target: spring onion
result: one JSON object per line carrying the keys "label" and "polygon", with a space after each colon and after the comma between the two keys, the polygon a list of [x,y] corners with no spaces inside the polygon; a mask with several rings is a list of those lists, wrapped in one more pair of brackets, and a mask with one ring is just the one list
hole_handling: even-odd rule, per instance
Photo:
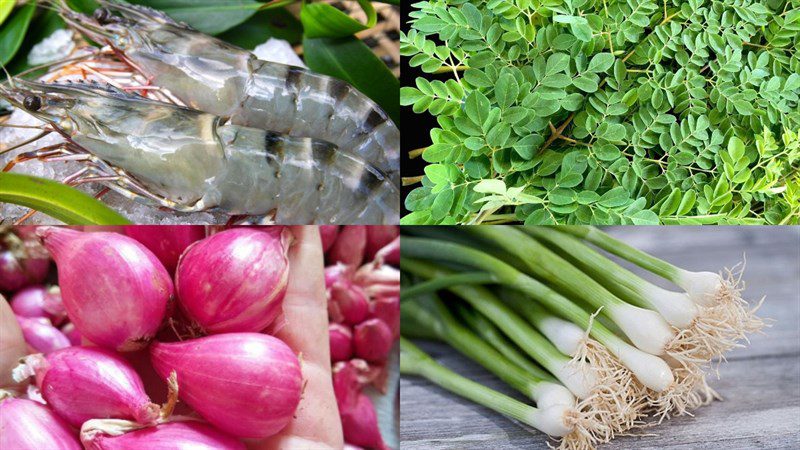
{"label": "spring onion", "polygon": [[460,323],[437,297],[431,295],[425,298],[428,307],[424,308],[416,301],[406,301],[401,304],[401,311],[402,317],[413,317],[417,323],[424,324],[434,330],[440,339],[450,345],[455,349],[484,367],[510,386],[536,402],[537,406],[557,404],[575,405],[574,396],[564,386],[546,380],[547,375],[541,376],[537,373],[530,373],[506,358],[491,346],[480,339],[475,334]]}
{"label": "spring onion", "polygon": [[470,307],[460,303],[456,303],[455,308],[458,315],[466,324],[470,329],[491,345],[504,356],[518,366],[529,372],[543,379],[555,380],[549,373],[536,364],[504,336],[500,330],[490,321],[484,316]]}
{"label": "spring onion", "polygon": [[[561,316],[586,329],[590,323],[589,314],[566,298],[534,279],[522,273],[500,260],[484,253],[458,244],[427,239],[410,237],[403,240],[404,257],[410,258],[419,257],[473,266],[494,274],[501,283],[524,293],[558,311]],[[669,368],[663,361],[633,347],[598,323],[594,323],[591,334],[618,357],[634,374],[642,384],[658,392],[663,391],[670,387],[673,381]],[[482,312],[483,305],[499,303],[498,309],[504,313],[495,319],[488,313],[483,313],[488,317],[522,348],[526,350],[525,337],[519,335],[520,343],[505,329],[511,316],[518,320],[520,319],[486,290],[473,286],[451,286],[450,290],[466,299],[465,293],[484,300],[475,300],[471,302],[474,308]],[[437,271],[431,266],[424,266],[418,262],[411,263],[407,260],[405,264],[401,260],[401,268],[424,277],[431,277],[435,274],[443,275],[448,273],[441,270]],[[523,321],[520,326],[541,336]],[[569,384],[561,380],[569,388]]]}
{"label": "spring onion", "polygon": [[465,378],[437,363],[428,355],[406,338],[400,337],[401,346],[400,370],[402,374],[416,375],[423,377],[449,391],[541,431],[551,436],[566,436],[571,434],[577,425],[577,419],[569,414],[573,410],[570,405],[554,405],[548,408],[539,409],[525,404],[501,393]]}

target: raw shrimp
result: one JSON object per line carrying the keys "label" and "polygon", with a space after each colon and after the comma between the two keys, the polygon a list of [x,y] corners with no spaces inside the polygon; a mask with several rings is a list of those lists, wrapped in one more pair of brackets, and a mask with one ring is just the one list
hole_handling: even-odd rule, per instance
{"label": "raw shrimp", "polygon": [[71,11],[61,0],[60,14],[67,22],[93,40],[111,46],[130,64],[149,78],[155,85],[165,88],[190,107],[231,119],[234,124],[270,130],[295,136],[303,136],[326,140],[374,165],[399,186],[399,130],[378,105],[347,83],[338,79],[313,73],[297,67],[259,60],[250,52],[194,30],[153,9],[114,1],[98,0],[102,7],[91,17]]}
{"label": "raw shrimp", "polygon": [[200,211],[219,208],[233,215],[259,215],[274,213],[276,222],[284,224],[328,223],[397,223],[399,219],[396,189],[380,172],[356,157],[340,151],[332,144],[320,140],[292,137],[264,130],[225,123],[221,118],[215,115],[149,99],[114,88],[93,83],[42,83],[20,80],[10,80],[11,87],[0,87],[0,97],[48,124],[47,128],[60,134],[67,140],[64,144],[21,154],[7,166],[8,171],[14,164],[30,159],[82,161],[87,169],[69,180],[74,183],[98,181],[128,197],[185,212]]}

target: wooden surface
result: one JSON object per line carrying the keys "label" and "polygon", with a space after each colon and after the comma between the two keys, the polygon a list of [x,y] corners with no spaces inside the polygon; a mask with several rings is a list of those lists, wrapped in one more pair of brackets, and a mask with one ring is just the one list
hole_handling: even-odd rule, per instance
{"label": "wooden surface", "polygon": [[[601,449],[800,449],[800,227],[616,227],[606,231],[633,245],[687,269],[716,271],[736,264],[746,257],[746,268],[743,278],[746,282],[745,298],[751,301],[767,296],[759,316],[776,319],[763,335],[752,336],[750,347],[732,351],[720,370],[721,379],[710,377],[710,385],[725,398],[695,411],[695,417],[674,418],[646,431],[656,436],[620,437]],[[401,449],[546,449],[546,436],[536,431],[532,434],[496,413],[455,396],[419,378],[404,377],[401,381]],[[472,379],[522,400],[520,396],[479,366],[441,344],[418,342],[422,348],[443,364]]]}

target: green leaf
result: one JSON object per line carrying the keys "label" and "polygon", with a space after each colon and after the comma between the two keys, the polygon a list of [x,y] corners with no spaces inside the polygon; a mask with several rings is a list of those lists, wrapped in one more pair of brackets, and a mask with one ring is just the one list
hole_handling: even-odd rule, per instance
{"label": "green leaf", "polygon": [[484,193],[488,193],[501,195],[505,195],[506,191],[506,187],[503,180],[495,179],[484,179],[477,183],[473,188],[474,192]]}
{"label": "green leaf", "polygon": [[503,74],[498,80],[495,89],[495,96],[498,102],[498,105],[502,108],[508,108],[515,102],[519,92],[519,87],[514,77],[510,74]]}
{"label": "green leaf", "polygon": [[244,22],[266,5],[253,0],[227,0],[223,2],[216,0],[130,0],[130,3],[145,5],[164,12],[174,20],[184,22],[196,29],[205,33],[216,35]]}
{"label": "green leaf", "polygon": [[129,221],[98,200],[67,185],[50,180],[20,174],[4,172],[0,174],[0,203],[5,202],[23,206],[39,211],[53,218],[70,225],[118,225],[129,224]]}
{"label": "green leaf", "polygon": [[567,70],[569,66],[569,55],[561,53],[553,53],[548,59],[546,64],[545,75],[546,76],[552,75]]}
{"label": "green leaf", "polygon": [[0,28],[0,64],[5,65],[12,59],[22,44],[24,38],[34,14],[36,7],[35,3],[28,3],[14,13],[5,25]]}
{"label": "green leaf", "polygon": [[435,220],[439,220],[445,217],[449,212],[453,204],[454,198],[454,191],[448,188],[443,190],[437,194],[431,208],[431,217]]}
{"label": "green leaf", "polygon": [[598,202],[600,205],[611,208],[625,205],[629,199],[629,194],[624,187],[616,187],[603,194]]}
{"label": "green leaf", "polygon": [[734,136],[729,140],[727,149],[731,157],[734,162],[738,161],[744,156],[745,152],[745,146],[741,139],[735,136]]}
{"label": "green leaf", "polygon": [[467,82],[473,86],[480,88],[486,88],[491,87],[495,84],[492,81],[482,70],[471,68],[465,71],[464,78]]}
{"label": "green leaf", "polygon": [[372,3],[366,0],[356,0],[368,18],[365,23],[361,23],[338,9],[328,4],[319,2],[309,3],[304,0],[302,6],[300,14],[304,35],[309,38],[335,37],[345,37],[373,27],[377,22],[377,15]]}
{"label": "green leaf", "polygon": [[0,25],[2,25],[13,9],[15,4],[14,0],[0,0]]}
{"label": "green leaf", "polygon": [[488,117],[490,107],[490,103],[487,97],[482,93],[478,91],[472,91],[467,98],[465,106],[465,110],[467,117],[477,125],[481,127]]}
{"label": "green leaf", "polygon": [[594,55],[590,61],[587,70],[591,72],[599,73],[607,71],[614,63],[615,59],[613,55],[609,53],[599,53]]}
{"label": "green leaf", "polygon": [[555,205],[568,205],[573,203],[577,201],[577,195],[574,190],[567,188],[558,188],[548,193],[548,197],[551,202]]}
{"label": "green leaf", "polygon": [[348,82],[381,106],[394,122],[399,124],[400,111],[399,102],[399,81],[386,66],[363,42],[353,37],[342,38],[303,38],[305,61],[311,70],[327,75],[336,77]]}
{"label": "green leaf", "polygon": [[218,35],[220,39],[246,49],[253,49],[264,42],[269,38],[283,39],[293,45],[302,43],[303,29],[301,22],[292,14],[284,8],[261,10],[243,23]]}
{"label": "green leaf", "polygon": [[535,155],[538,149],[540,148],[544,141],[543,137],[537,134],[534,134],[527,136],[517,142],[513,147],[514,149],[523,159],[528,160],[532,159]]}
{"label": "green leaf", "polygon": [[572,80],[572,84],[576,87],[585,92],[590,93],[597,91],[598,87],[598,83],[590,77],[582,75]]}

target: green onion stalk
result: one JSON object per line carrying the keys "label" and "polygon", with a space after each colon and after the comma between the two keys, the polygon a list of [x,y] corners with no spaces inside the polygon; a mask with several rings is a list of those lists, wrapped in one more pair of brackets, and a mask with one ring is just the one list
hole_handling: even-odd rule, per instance
{"label": "green onion stalk", "polygon": [[536,429],[554,437],[563,437],[560,448],[567,449],[594,448],[594,437],[584,432],[580,422],[585,421],[579,416],[571,405],[558,404],[543,408],[533,407],[466,378],[439,364],[405,337],[400,337],[401,356],[400,369],[401,374],[419,376],[453,393],[490,409],[525,425]]}
{"label": "green onion stalk", "polygon": [[[634,426],[646,406],[642,394],[642,385],[633,381],[633,374],[622,365],[617,358],[611,356],[604,346],[587,338],[580,351],[570,357],[563,353],[522,318],[515,313],[488,290],[479,286],[467,285],[454,285],[446,288],[461,298],[500,329],[521,349],[545,368],[582,400],[581,410],[594,412],[614,432],[624,431]],[[671,385],[672,377],[669,367],[659,358],[645,353],[626,343],[599,325],[591,331],[608,342],[615,342],[616,350],[633,365],[641,368],[643,375],[655,388],[666,389]],[[409,257],[415,254],[416,244],[411,242],[409,252],[401,261],[401,268],[405,271],[427,279],[450,275],[452,272],[429,262],[416,260]],[[454,246],[466,251],[470,257],[482,254],[463,246],[424,239],[418,239],[424,245],[433,244],[435,249],[447,252],[452,251],[447,247]],[[585,318],[585,325],[590,325],[589,315],[551,290],[554,298],[563,298],[562,308],[571,309],[577,316]],[[504,266],[514,269],[497,260],[501,272]],[[408,245],[410,239],[404,239],[404,253]],[[498,276],[500,280],[508,281],[508,277]],[[648,364],[641,364],[646,360],[653,360]],[[435,252],[441,256],[448,253]],[[488,259],[495,259],[485,254]]]}
{"label": "green onion stalk", "polygon": [[763,300],[752,309],[742,296],[743,285],[741,281],[742,270],[724,269],[724,275],[707,271],[691,271],[680,268],[640,250],[630,246],[623,242],[594,227],[586,226],[565,226],[554,229],[560,232],[566,233],[586,241],[671,282],[681,288],[697,306],[713,309],[708,314],[718,317],[721,322],[727,324],[732,333],[737,333],[737,339],[745,339],[745,334],[757,332],[765,326],[765,321],[755,315]]}
{"label": "green onion stalk", "polygon": [[[685,368],[680,365],[671,369],[663,359],[636,348],[625,341],[595,320],[593,324],[590,315],[580,307],[547,286],[494,257],[460,244],[429,239],[408,237],[403,240],[405,264],[401,261],[401,267],[410,272],[417,264],[411,265],[410,257],[425,258],[473,267],[493,273],[500,283],[523,293],[544,305],[560,316],[585,329],[590,329],[590,334],[599,344],[583,346],[581,356],[598,361],[604,361],[603,357],[592,355],[591,351],[599,348],[611,353],[614,358],[607,358],[617,363],[604,366],[603,374],[613,373],[617,382],[604,383],[600,386],[612,386],[617,398],[627,399],[614,414],[625,426],[641,414],[640,403],[645,402],[663,416],[672,413],[681,414],[710,401],[708,395],[698,395],[698,389],[709,392],[703,378],[703,372],[695,367]],[[429,267],[418,270],[417,275],[431,277],[434,270]],[[449,288],[453,292],[466,289],[480,290],[476,287],[454,286]],[[614,370],[620,364],[629,370]],[[439,271],[438,275],[451,275],[446,271]],[[502,319],[496,323],[502,329],[504,323]],[[661,320],[657,312],[640,309],[654,314]],[[647,389],[643,395],[642,385]],[[490,227],[469,227],[474,228],[494,228]],[[479,310],[479,302],[474,307]],[[524,349],[524,344],[517,342]]]}
{"label": "green onion stalk", "polygon": [[617,325],[636,347],[651,354],[662,356],[670,364],[675,382],[669,390],[656,390],[648,396],[648,401],[662,419],[671,414],[681,415],[708,403],[719,396],[707,385],[704,369],[709,360],[697,360],[696,355],[687,350],[687,342],[681,338],[687,333],[670,325],[657,311],[633,305],[622,300],[588,275],[541,244],[516,227],[470,227],[466,232],[509,253],[521,261],[525,269],[572,296],[580,298],[597,308],[602,308],[602,312]]}
{"label": "green onion stalk", "polygon": [[[680,361],[698,364],[703,364],[722,356],[736,346],[740,340],[745,339],[745,331],[753,331],[742,327],[739,314],[733,314],[728,302],[714,302],[710,305],[696,303],[686,292],[673,292],[654,285],[626,269],[570,235],[557,232],[555,228],[543,227],[522,227],[521,230],[574,264],[618,297],[631,304],[658,311],[665,320],[677,330],[675,339],[668,344],[666,353]],[[760,319],[751,314],[751,320],[763,324]]]}
{"label": "green onion stalk", "polygon": [[408,318],[418,326],[424,326],[432,330],[439,340],[445,342],[458,351],[487,369],[510,386],[537,403],[539,407],[561,404],[575,405],[575,398],[567,388],[553,380],[551,376],[542,369],[537,368],[532,371],[527,371],[504,356],[489,344],[485,342],[458,321],[440,299],[433,294],[427,294],[423,301],[406,301],[401,304],[401,318]]}

